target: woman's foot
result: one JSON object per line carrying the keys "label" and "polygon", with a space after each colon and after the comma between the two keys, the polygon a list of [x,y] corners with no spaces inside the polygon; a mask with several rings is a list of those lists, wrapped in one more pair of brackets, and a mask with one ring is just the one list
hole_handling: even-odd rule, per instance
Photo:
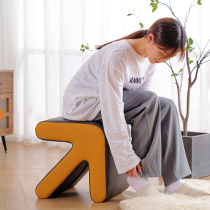
{"label": "woman's foot", "polygon": [[159,192],[153,185],[149,184],[145,186],[134,193],[134,197],[138,197],[151,196],[156,196],[165,195],[160,193]]}
{"label": "woman's foot", "polygon": [[134,177],[129,177],[128,175],[127,180],[128,183],[136,192],[131,196],[136,197],[149,196],[160,195],[159,191],[158,190],[157,191],[155,187],[151,185],[147,177],[142,177],[138,176]]}
{"label": "woman's foot", "polygon": [[131,177],[128,176],[127,179],[127,183],[136,191],[137,191],[149,184],[150,184],[150,183],[147,177],[142,177],[138,176],[134,177],[135,176]]}
{"label": "woman's foot", "polygon": [[185,182],[179,189],[177,192],[177,193],[181,193],[182,194],[195,196],[204,195],[210,195],[210,192],[200,187],[192,185],[193,184],[187,183]]}
{"label": "woman's foot", "polygon": [[181,193],[181,194],[197,196],[202,195],[210,195],[210,192],[209,192],[206,190],[200,187],[195,186],[189,183],[184,182],[182,179],[179,180],[173,183],[166,187],[164,193],[165,191],[165,194],[177,193]]}
{"label": "woman's foot", "polygon": [[184,179],[180,179],[180,180],[174,182],[166,187],[164,192],[168,194],[172,193],[176,193],[178,190],[182,185],[182,184],[186,183],[182,180]]}

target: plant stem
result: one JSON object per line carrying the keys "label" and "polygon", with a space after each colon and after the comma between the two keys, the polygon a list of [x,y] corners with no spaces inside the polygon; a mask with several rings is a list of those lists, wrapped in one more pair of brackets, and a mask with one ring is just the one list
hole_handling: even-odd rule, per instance
{"label": "plant stem", "polygon": [[189,117],[189,113],[190,97],[190,90],[192,85],[191,82],[191,75],[189,62],[188,55],[188,51],[186,51],[186,60],[188,72],[189,77],[188,78],[188,82],[187,97],[187,106],[186,115],[184,119],[182,119],[183,121],[183,136],[187,136],[187,124]]}
{"label": "plant stem", "polygon": [[192,2],[186,15],[185,19],[184,28],[186,28],[187,21],[189,16],[190,11],[192,7],[193,5],[194,7],[193,3],[194,2]]}
{"label": "plant stem", "polygon": [[171,7],[170,8],[167,4],[160,2],[158,3],[161,4],[165,6],[170,10],[173,15],[177,20],[178,21],[181,23],[180,21],[176,16],[173,11]]}
{"label": "plant stem", "polygon": [[187,96],[187,109],[186,116],[183,122],[183,136],[187,136],[187,124],[189,117],[189,112],[190,106],[189,108],[190,102],[190,93],[191,85],[189,81],[188,85]]}
{"label": "plant stem", "polygon": [[177,89],[178,97],[178,106],[180,115],[182,119],[182,121],[184,121],[184,117],[182,113],[181,106],[180,93],[180,91],[178,83],[176,82]]}

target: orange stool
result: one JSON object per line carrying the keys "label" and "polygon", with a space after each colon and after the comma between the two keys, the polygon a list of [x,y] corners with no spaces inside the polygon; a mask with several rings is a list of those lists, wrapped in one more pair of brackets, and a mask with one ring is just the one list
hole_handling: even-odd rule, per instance
{"label": "orange stool", "polygon": [[66,155],[43,179],[36,188],[36,193],[39,198],[50,198],[66,190],[75,186],[88,171],[90,176],[89,180],[90,196],[94,202],[104,202],[128,188],[126,173],[122,174],[118,174],[104,131],[102,122],[84,121],[75,121],[67,120],[62,117],[58,117],[37,123],[36,130],[37,137],[43,140],[66,142],[69,142],[73,144],[72,148]]}

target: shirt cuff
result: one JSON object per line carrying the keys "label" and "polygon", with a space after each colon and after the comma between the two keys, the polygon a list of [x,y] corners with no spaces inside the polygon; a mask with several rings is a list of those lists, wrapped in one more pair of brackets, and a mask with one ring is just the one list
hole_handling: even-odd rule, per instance
{"label": "shirt cuff", "polygon": [[125,166],[121,168],[117,168],[118,174],[126,173],[126,172],[130,170],[136,166],[140,163],[141,159],[136,155],[135,159],[132,159],[132,162],[127,163],[126,166]]}

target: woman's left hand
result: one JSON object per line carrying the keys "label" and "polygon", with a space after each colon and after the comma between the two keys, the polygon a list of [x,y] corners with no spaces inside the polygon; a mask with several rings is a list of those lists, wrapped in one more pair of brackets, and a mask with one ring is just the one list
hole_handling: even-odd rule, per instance
{"label": "woman's left hand", "polygon": [[[134,176],[135,177],[138,175],[136,170],[139,169],[138,170],[141,174],[142,170],[141,172],[141,168],[140,164],[136,164],[138,165],[136,166],[130,170],[125,173],[130,177]],[[136,168],[137,168],[138,169],[136,169]]]}

